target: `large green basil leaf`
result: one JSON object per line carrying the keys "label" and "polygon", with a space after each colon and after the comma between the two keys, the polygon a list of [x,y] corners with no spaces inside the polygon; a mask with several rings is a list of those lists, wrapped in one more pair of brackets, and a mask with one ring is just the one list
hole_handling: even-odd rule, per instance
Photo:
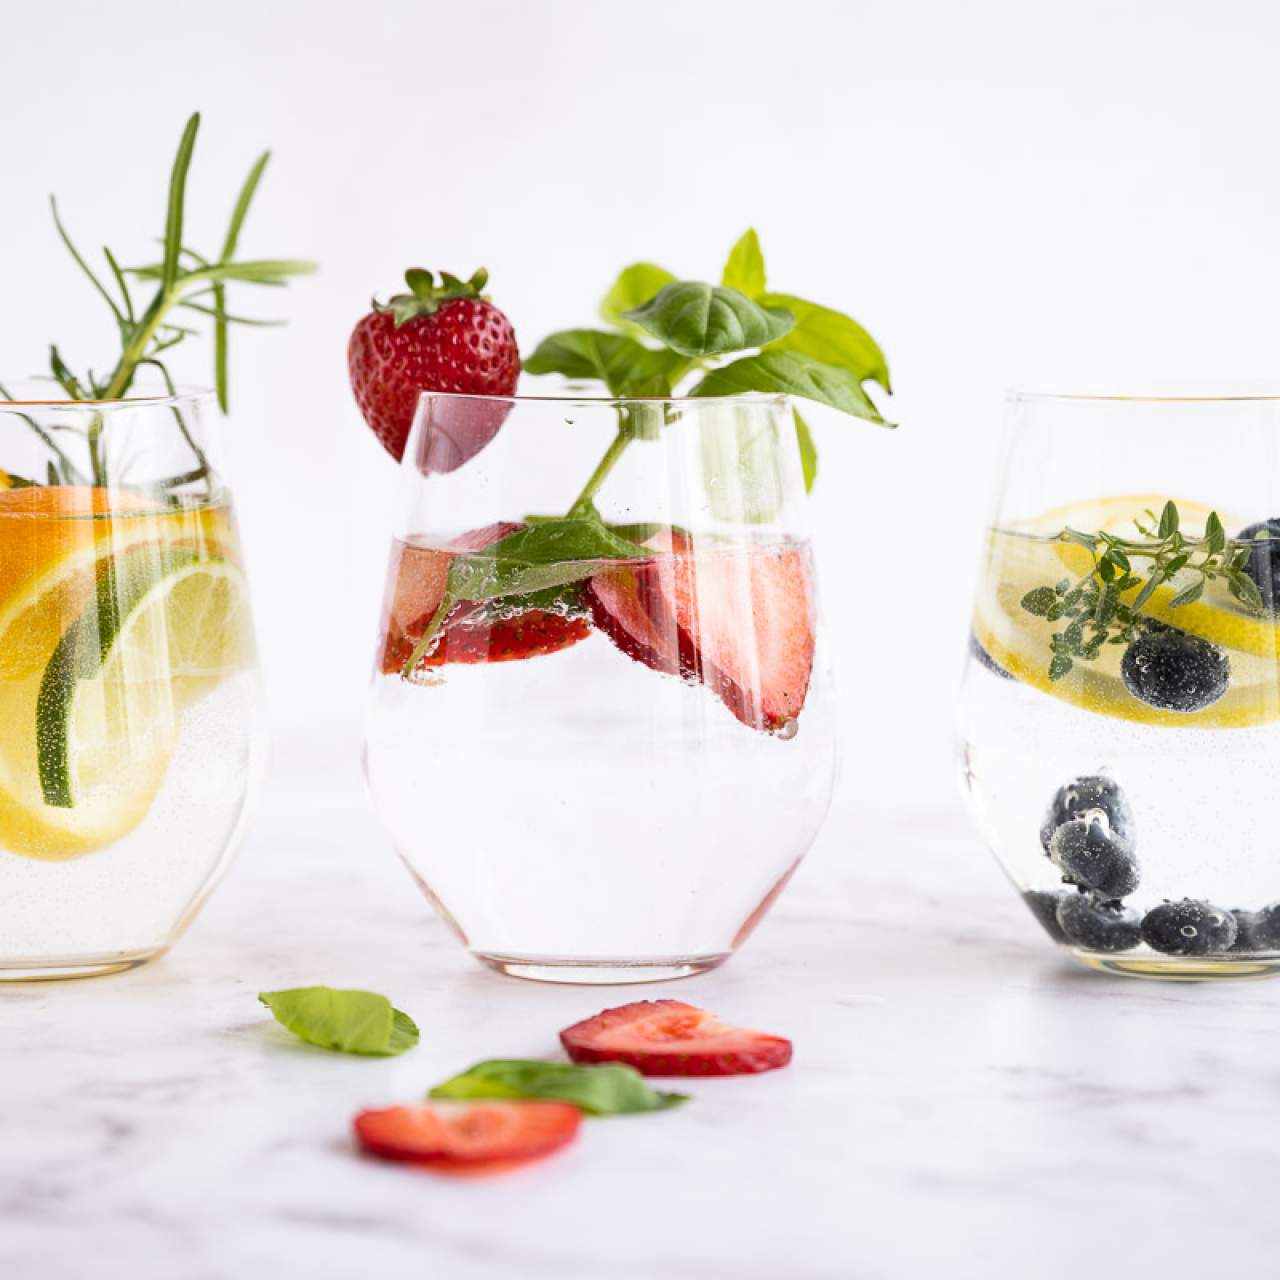
{"label": "large green basil leaf", "polygon": [[826,364],[796,352],[772,348],[710,372],[691,391],[692,396],[706,397],[741,394],[754,392],[787,394],[813,400],[854,416],[885,426],[893,426],[881,416],[855,376],[846,369]]}
{"label": "large green basil leaf", "polygon": [[688,1095],[655,1091],[635,1069],[621,1064],[579,1065],[533,1060],[486,1060],[432,1089],[429,1097],[462,1101],[480,1099],[535,1099],[565,1101],[592,1115],[601,1116],[664,1110],[688,1101]]}
{"label": "large green basil leaf", "polygon": [[739,290],[684,280],[668,285],[646,304],[628,311],[624,314],[669,348],[689,357],[701,357],[759,348],[779,339],[793,327],[794,318],[784,309],[762,307]]}
{"label": "large green basil leaf", "polygon": [[643,332],[636,324],[624,318],[624,313],[649,301],[665,286],[676,281],[677,276],[658,265],[647,262],[637,262],[623,269],[601,302],[598,313],[605,323],[633,336]]}
{"label": "large green basil leaf", "polygon": [[795,327],[777,343],[778,349],[794,351],[824,363],[847,369],[860,381],[874,380],[888,393],[891,389],[889,372],[885,356],[871,335],[848,315],[789,294],[763,292],[757,300],[763,305],[786,308],[795,318]]}
{"label": "large green basil leaf", "polygon": [[521,530],[480,551],[455,557],[450,567],[446,598],[479,602],[509,596],[523,596],[564,586],[591,577],[600,561],[646,558],[652,555],[651,550],[616,534],[597,518],[582,516],[545,520]]}
{"label": "large green basil leaf", "polygon": [[686,371],[689,361],[672,350],[652,350],[624,335],[597,330],[576,329],[557,332],[544,339],[524,363],[525,371],[535,375],[558,373],[572,380],[598,380],[604,382],[612,395],[642,397],[670,395],[673,383]]}

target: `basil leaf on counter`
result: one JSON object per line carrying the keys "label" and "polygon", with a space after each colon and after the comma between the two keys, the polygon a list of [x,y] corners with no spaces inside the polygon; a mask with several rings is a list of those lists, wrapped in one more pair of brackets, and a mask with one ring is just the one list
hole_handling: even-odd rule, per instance
{"label": "basil leaf on counter", "polygon": [[698,357],[735,352],[765,346],[789,332],[795,323],[790,313],[782,309],[762,307],[738,290],[699,282],[683,281],[667,285],[650,301],[623,314],[665,345],[685,356]]}
{"label": "basil leaf on counter", "polygon": [[419,1030],[408,1015],[394,1008],[385,996],[363,990],[338,990],[323,985],[259,993],[259,1001],[269,1008],[279,1023],[308,1043],[324,1048],[350,1053],[380,1056],[397,1055],[415,1046],[419,1040]]}
{"label": "basil leaf on counter", "polygon": [[460,1100],[487,1099],[537,1099],[569,1102],[588,1114],[599,1116],[661,1111],[688,1101],[688,1095],[655,1091],[635,1069],[621,1064],[588,1066],[532,1060],[485,1060],[429,1091],[431,1098]]}

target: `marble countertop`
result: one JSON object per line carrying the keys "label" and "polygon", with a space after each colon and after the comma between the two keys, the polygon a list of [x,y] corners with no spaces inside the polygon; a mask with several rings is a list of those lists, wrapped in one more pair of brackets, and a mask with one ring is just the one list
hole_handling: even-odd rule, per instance
{"label": "marble countertop", "polygon": [[[1271,1198],[1280,1173],[1274,1119],[1280,1088],[1280,982],[1185,987],[1110,978],[1076,969],[1053,952],[970,831],[958,804],[860,817],[848,788],[811,859],[745,951],[721,971],[683,982],[624,990],[542,986],[501,978],[473,964],[434,918],[378,835],[346,761],[320,776],[313,760],[278,770],[240,861],[186,939],[163,961],[132,973],[84,982],[0,986],[0,1276],[23,1280],[72,1280],[114,1272],[138,1280],[269,1276],[589,1277],[1076,1277],[1273,1274],[1280,1237]],[[669,1114],[590,1121],[575,1147],[519,1175],[462,1183],[357,1157],[347,1135],[357,1108],[419,1097],[427,1086],[481,1057],[554,1054],[556,1029],[607,1005],[668,994],[795,1039],[794,1066],[764,1077],[690,1083],[695,1103]],[[258,989],[321,982],[381,989],[414,1015],[424,1032],[420,1048],[396,1060],[353,1059],[294,1043],[255,1002]]]}

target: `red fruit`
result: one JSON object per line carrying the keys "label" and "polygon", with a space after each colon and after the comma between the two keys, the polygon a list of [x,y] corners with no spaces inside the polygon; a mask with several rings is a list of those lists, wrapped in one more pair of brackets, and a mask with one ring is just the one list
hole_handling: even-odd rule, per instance
{"label": "red fruit", "polygon": [[738,720],[756,729],[778,730],[796,718],[803,707],[811,675],[814,650],[812,578],[807,550],[791,547],[746,550],[739,548],[696,550],[686,534],[661,533],[647,543],[659,553],[652,562],[605,571],[593,576],[586,594],[595,624],[626,654],[657,670],[695,678],[714,690]]}
{"label": "red fruit", "polygon": [[621,1062],[651,1076],[718,1076],[761,1072],[782,1067],[792,1061],[791,1041],[750,1029],[725,1026],[713,1014],[676,1000],[659,1000],[634,1003],[604,1011],[561,1032],[560,1039],[571,1060],[581,1063]]}
{"label": "red fruit", "polygon": [[[478,664],[521,660],[558,651],[584,640],[592,630],[586,618],[571,618],[541,610],[532,610],[509,619],[469,622],[476,612],[460,605],[461,616],[449,622],[435,647],[421,659],[419,665],[430,667],[452,664]],[[400,672],[423,633],[431,615],[421,616],[406,632],[389,634],[383,656],[382,670],[385,675]]]}
{"label": "red fruit", "polygon": [[671,531],[657,534],[644,545],[653,547],[660,555],[645,563],[595,574],[583,591],[593,621],[623,653],[660,672],[698,678],[700,669],[695,639],[679,627],[668,602],[675,597],[678,566],[692,549],[691,540],[682,533]]}
{"label": "red fruit", "polygon": [[[357,323],[350,339],[348,355],[351,384],[361,413],[386,449],[398,462],[402,457],[422,390],[478,396],[509,396],[514,393],[521,365],[513,328],[505,315],[481,294],[488,275],[481,269],[466,283],[444,272],[437,287],[430,272],[414,269],[405,274],[412,293],[394,296],[387,305],[378,304]],[[511,406],[502,402],[458,400],[433,402],[429,424],[422,433],[422,452],[417,462],[424,474],[453,471],[488,444],[500,428]]]}
{"label": "red fruit", "polygon": [[[437,644],[420,662],[425,666],[513,661],[558,651],[586,638],[592,628],[586,618],[569,618],[545,610],[531,610],[509,619],[489,617],[480,604],[462,603],[455,607]],[[462,534],[445,549],[404,546],[391,580],[391,587],[385,609],[385,636],[380,669],[385,674],[399,673],[442,601],[453,552],[478,551],[526,527],[519,523],[501,522]]]}
{"label": "red fruit", "polygon": [[355,1136],[366,1151],[383,1158],[432,1166],[443,1172],[501,1172],[520,1162],[547,1155],[572,1141],[581,1124],[581,1111],[568,1103],[531,1101],[487,1101],[470,1103],[433,1103],[362,1111],[354,1121]]}

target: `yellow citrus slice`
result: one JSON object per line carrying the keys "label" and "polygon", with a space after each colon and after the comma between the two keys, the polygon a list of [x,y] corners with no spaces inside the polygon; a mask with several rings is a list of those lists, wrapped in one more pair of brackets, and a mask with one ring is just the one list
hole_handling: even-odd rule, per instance
{"label": "yellow citrus slice", "polygon": [[[975,609],[974,629],[977,640],[1000,666],[1031,687],[1086,710],[1151,725],[1202,728],[1235,728],[1263,724],[1280,718],[1280,670],[1274,650],[1262,655],[1239,647],[1229,654],[1230,682],[1227,694],[1204,710],[1191,714],[1164,710],[1146,704],[1129,693],[1119,672],[1125,646],[1107,644],[1093,661],[1075,661],[1069,673],[1056,680],[1050,680],[1051,637],[1066,624],[1033,615],[1021,606],[1022,598],[1034,588],[1051,585],[1073,572],[1060,555],[1063,544],[1051,535],[1001,530],[991,532],[987,562]],[[1193,605],[1170,610],[1166,603],[1179,588],[1176,583],[1150,612],[1157,617],[1170,616],[1173,625],[1214,639],[1232,629],[1228,621],[1202,616],[1227,612],[1206,603],[1202,614],[1192,614]],[[1131,512],[1142,499],[1121,499]],[[1085,523],[1082,532],[1093,532],[1103,525]],[[1058,521],[1056,514],[1043,518],[1050,526]],[[1085,555],[1084,573],[1092,561]]]}
{"label": "yellow citrus slice", "polygon": [[[1170,603],[1182,589],[1198,580],[1199,575],[1187,569],[1156,589],[1143,608],[1145,614],[1228,648],[1274,660],[1280,659],[1280,620],[1269,614],[1260,615],[1245,608],[1231,593],[1221,578],[1208,581],[1201,599],[1171,609]],[[1134,521],[1135,515],[1150,526],[1152,512],[1158,517],[1166,499],[1155,494],[1097,499],[1058,508],[1017,526],[1037,535],[1053,536],[1068,528],[1087,533],[1105,532],[1134,541],[1143,541],[1143,534]],[[1093,560],[1086,548],[1067,540],[1054,543],[1064,573],[1075,580],[1089,572]],[[1206,521],[1214,509],[1201,503],[1177,499],[1181,530],[1191,539],[1203,538]],[[1249,522],[1219,509],[1218,516],[1229,533],[1240,530]],[[1136,597],[1141,588],[1137,586],[1122,596],[1126,602]],[[1143,560],[1134,558],[1135,573],[1141,576]]]}
{"label": "yellow citrus slice", "polygon": [[235,539],[225,509],[176,510],[102,490],[50,489],[0,491],[0,848],[44,858],[67,858],[109,845],[142,821],[164,778],[183,708],[251,658],[252,642],[243,577],[226,556]]}

